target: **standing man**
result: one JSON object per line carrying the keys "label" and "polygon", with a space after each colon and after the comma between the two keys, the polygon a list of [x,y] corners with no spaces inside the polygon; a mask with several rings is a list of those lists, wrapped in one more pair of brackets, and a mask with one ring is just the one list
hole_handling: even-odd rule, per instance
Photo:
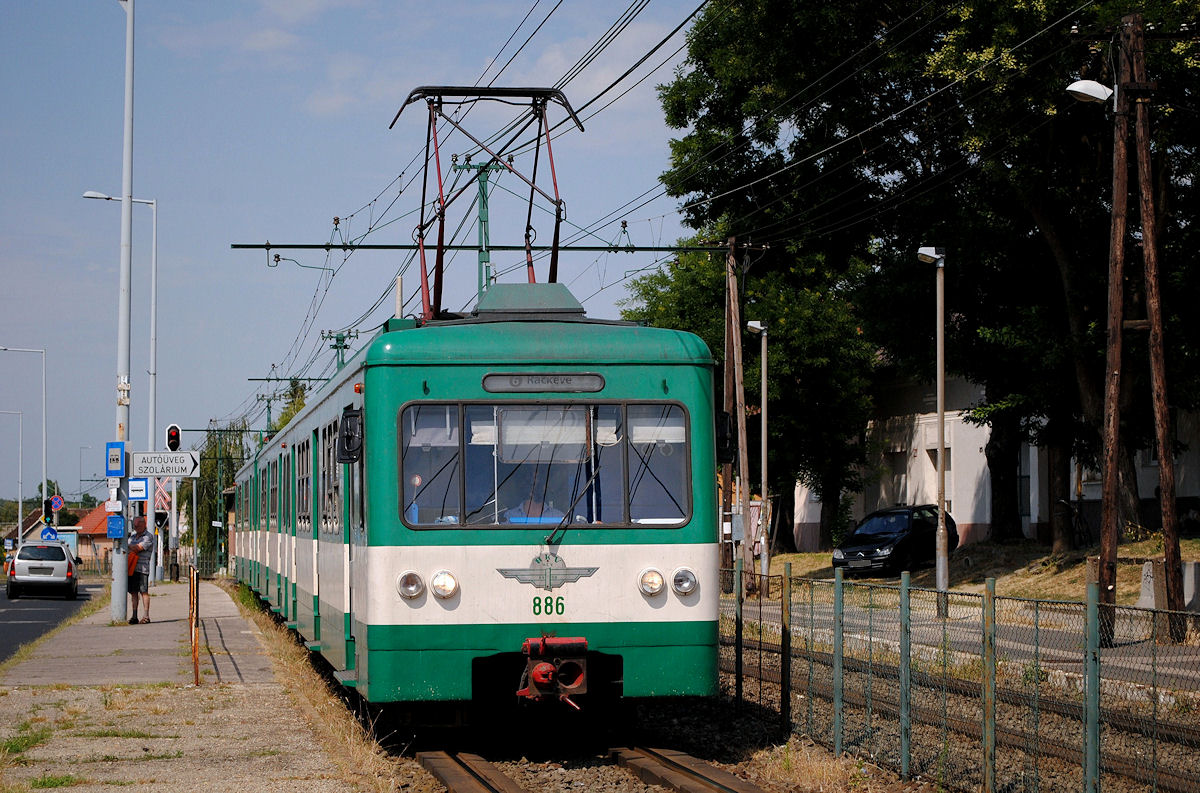
{"label": "standing man", "polygon": [[[129,539],[128,564],[128,592],[131,604],[131,615],[128,624],[150,623],[148,586],[152,551],[155,542],[153,534],[148,531],[146,517],[138,517],[133,520],[134,532]],[[143,615],[139,621],[138,612],[139,595],[143,609]]]}

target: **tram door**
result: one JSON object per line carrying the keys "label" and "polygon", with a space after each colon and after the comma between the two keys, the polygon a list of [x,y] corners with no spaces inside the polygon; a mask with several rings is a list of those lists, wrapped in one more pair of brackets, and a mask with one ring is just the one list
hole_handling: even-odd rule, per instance
{"label": "tram door", "polygon": [[319,466],[317,564],[317,580],[320,642],[322,654],[338,669],[347,669],[344,637],[346,633],[345,624],[349,613],[348,588],[349,547],[345,537],[345,523],[343,519],[343,466],[336,462],[336,446],[338,423],[336,419],[321,427],[319,435]]}

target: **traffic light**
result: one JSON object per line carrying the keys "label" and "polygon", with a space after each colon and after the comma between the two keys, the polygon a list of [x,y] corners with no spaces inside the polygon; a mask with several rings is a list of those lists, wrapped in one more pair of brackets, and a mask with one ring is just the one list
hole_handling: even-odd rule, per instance
{"label": "traffic light", "polygon": [[181,437],[181,431],[178,425],[171,424],[166,427],[165,434],[166,446],[169,451],[176,451],[179,449]]}
{"label": "traffic light", "polygon": [[53,522],[52,516],[53,512],[51,500],[50,498],[45,498],[43,504],[42,519],[44,524],[48,526]]}
{"label": "traffic light", "polygon": [[163,529],[167,527],[169,523],[169,513],[164,511],[155,511],[154,516],[154,524],[159,529]]}

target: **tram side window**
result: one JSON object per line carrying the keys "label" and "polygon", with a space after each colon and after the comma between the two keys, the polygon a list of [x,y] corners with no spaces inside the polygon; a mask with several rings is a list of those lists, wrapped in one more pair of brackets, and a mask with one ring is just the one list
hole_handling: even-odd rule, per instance
{"label": "tram side window", "polygon": [[411,524],[431,524],[458,523],[460,519],[459,450],[460,419],[457,405],[436,404],[413,406],[402,412],[400,419],[401,456],[404,479],[402,483],[401,503],[405,519]]}
{"label": "tram side window", "polygon": [[630,519],[636,523],[678,523],[687,517],[687,463],[685,418],[681,407],[670,405],[630,405],[628,409],[628,452]]}
{"label": "tram side window", "polygon": [[337,421],[335,420],[321,430],[321,531],[331,535],[341,535],[341,465],[337,464],[335,451],[337,432]]}
{"label": "tram side window", "polygon": [[258,475],[259,486],[258,491],[258,502],[257,506],[258,526],[259,530],[266,530],[267,513],[266,509],[267,499],[268,477],[265,470],[259,468]]}
{"label": "tram side window", "polygon": [[312,485],[311,472],[311,442],[307,439],[297,445],[296,456],[297,491],[296,500],[296,507],[298,522],[306,528],[311,528],[311,489]]}
{"label": "tram side window", "polygon": [[278,472],[279,466],[278,459],[270,463],[268,471],[269,489],[269,506],[268,510],[269,520],[269,525],[272,530],[276,530],[278,526],[278,509],[279,505]]}

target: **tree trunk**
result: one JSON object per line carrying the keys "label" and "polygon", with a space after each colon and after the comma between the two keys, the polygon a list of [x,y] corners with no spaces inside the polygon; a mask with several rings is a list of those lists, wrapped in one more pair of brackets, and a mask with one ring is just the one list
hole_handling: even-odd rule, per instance
{"label": "tree trunk", "polygon": [[796,552],[794,532],[795,518],[795,487],[787,488],[782,488],[775,499],[776,505],[772,515],[773,531],[771,549],[772,554]]}
{"label": "tree trunk", "polygon": [[1128,526],[1142,526],[1143,522],[1140,511],[1140,498],[1138,481],[1134,460],[1136,452],[1130,448],[1130,444],[1122,442],[1118,459],[1119,486],[1118,491],[1118,507],[1121,535],[1125,536]]}
{"label": "tree trunk", "polygon": [[1022,536],[1019,506],[1019,484],[1018,479],[1020,443],[1019,428],[1016,418],[1002,411],[992,420],[990,434],[985,449],[991,484],[991,511],[990,540],[1018,539]]}
{"label": "tree trunk", "polygon": [[842,487],[841,477],[831,476],[822,480],[819,540],[821,550],[831,550],[833,546],[833,532],[836,526],[840,510],[840,502]]}
{"label": "tree trunk", "polygon": [[1048,488],[1051,505],[1050,514],[1052,545],[1052,554],[1064,554],[1073,549],[1074,544],[1071,500],[1070,481],[1071,454],[1069,446],[1055,442],[1047,446]]}

